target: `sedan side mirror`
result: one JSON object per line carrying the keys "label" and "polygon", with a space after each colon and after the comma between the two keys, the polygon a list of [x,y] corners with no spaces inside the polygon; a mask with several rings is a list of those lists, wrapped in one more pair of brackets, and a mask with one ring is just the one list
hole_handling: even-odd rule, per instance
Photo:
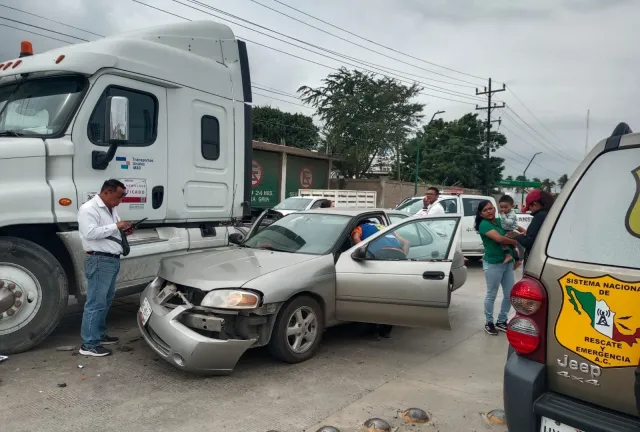
{"label": "sedan side mirror", "polygon": [[351,255],[352,258],[357,261],[361,261],[366,259],[366,248],[364,247],[358,247]]}
{"label": "sedan side mirror", "polygon": [[129,135],[129,101],[127,97],[119,96],[110,96],[106,98],[105,119],[105,128],[104,133],[105,141],[109,143],[109,148],[107,152],[97,151],[92,151],[92,169],[105,170],[114,157],[119,144],[127,144]]}
{"label": "sedan side mirror", "polygon": [[233,233],[229,235],[229,242],[234,244],[239,245],[243,243],[244,237],[242,234],[238,233]]}

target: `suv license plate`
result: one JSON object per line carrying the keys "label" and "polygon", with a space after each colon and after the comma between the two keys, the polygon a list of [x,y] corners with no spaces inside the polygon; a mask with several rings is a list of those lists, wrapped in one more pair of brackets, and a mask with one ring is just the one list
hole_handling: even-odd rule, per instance
{"label": "suv license plate", "polygon": [[140,307],[139,312],[138,311],[143,326],[145,326],[149,319],[152,313],[152,309],[151,309],[149,301],[145,298],[144,298]]}
{"label": "suv license plate", "polygon": [[582,431],[573,427],[557,422],[554,420],[544,417],[542,417],[540,432],[582,432]]}

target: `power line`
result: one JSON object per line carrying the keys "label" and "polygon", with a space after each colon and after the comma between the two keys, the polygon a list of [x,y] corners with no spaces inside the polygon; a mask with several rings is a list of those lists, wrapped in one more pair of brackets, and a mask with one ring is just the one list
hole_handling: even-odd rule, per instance
{"label": "power line", "polygon": [[69,37],[80,40],[85,42],[89,42],[89,40],[68,34],[52,30],[42,27],[31,24],[26,23],[21,21],[8,18],[0,16],[0,19],[3,19],[12,22],[35,28],[41,30],[47,31],[56,34],[67,37]]}
{"label": "power line", "polygon": [[[343,61],[309,49],[266,33],[262,32],[214,14],[184,3],[178,0],[172,0],[173,2],[230,23],[262,35],[296,47],[303,50],[346,64],[355,68],[359,68],[372,73],[390,77],[389,75],[402,78],[398,81],[411,84],[417,82],[431,90],[447,94],[458,97],[463,97],[472,100],[480,100],[479,98],[471,97],[464,93],[457,92],[453,90],[429,84],[394,73],[387,72],[383,69],[394,70],[374,63],[364,61],[305,41],[269,28],[205,4],[195,0],[185,0],[191,3],[198,5],[232,17],[236,19],[257,27],[322,51],[362,64],[366,64],[375,69],[382,70],[384,73],[374,71],[349,63]],[[162,9],[154,7],[154,9],[163,11]],[[142,4],[138,0],[132,0]],[[268,46],[266,48],[273,48]]]}
{"label": "power line", "polygon": [[552,135],[556,138],[562,141],[556,134],[545,126],[542,122],[527,106],[515,93],[510,87],[508,90],[521,105],[538,121],[543,128],[544,128]]}
{"label": "power line", "polygon": [[[506,112],[503,114],[508,118],[517,126],[523,131],[529,135],[534,141],[540,144],[561,158],[569,162],[575,163],[579,162],[571,158],[545,142],[540,140],[539,138],[535,136],[519,123],[509,114]],[[514,112],[511,108],[510,111],[514,113],[517,117],[521,119],[521,117]],[[527,126],[532,127],[527,124]]]}
{"label": "power line", "polygon": [[384,45],[367,38],[323,20],[285,3],[279,0],[273,0],[277,3],[294,10],[306,16],[316,20],[337,29],[363,40],[386,49],[419,61],[451,71],[463,75],[486,81],[486,78],[481,77],[463,72],[428,61],[414,56]]}
{"label": "power line", "polygon": [[[473,85],[474,83],[447,76],[443,74],[429,70],[394,57],[393,57],[352,41],[311,24],[264,4],[256,0],[248,0],[250,1],[272,11],[324,33],[341,40],[384,57],[404,64],[416,68],[441,76],[449,78]],[[474,77],[475,76],[464,73],[462,74]],[[449,83],[453,86],[457,84]],[[342,29],[340,30],[344,31],[346,30]],[[454,72],[461,73],[456,71]]]}
{"label": "power line", "polygon": [[[561,147],[560,145],[551,141],[547,138],[542,135],[536,130],[525,120],[516,112],[510,108],[508,109],[519,119],[530,129],[534,132],[543,140],[542,144],[552,149],[552,150],[565,159],[572,162],[579,162],[567,154],[553,147],[554,146]],[[548,143],[553,146],[549,147],[546,143]]]}
{"label": "power line", "polygon": [[[353,67],[359,69],[378,75],[386,76],[387,78],[391,78],[390,76],[361,66],[355,65],[309,49],[290,42],[256,30],[246,26],[234,22],[211,13],[183,3],[177,0],[171,0],[182,5],[224,21],[230,22],[241,27],[293,46],[312,53]],[[238,38],[254,44],[304,61],[333,70],[339,70],[339,68],[330,66],[275,48],[271,46],[260,43],[241,36],[237,35]],[[132,1],[164,13],[189,21],[192,19],[187,18],[166,10],[150,5],[139,0],[132,0]],[[431,93],[419,92],[423,95],[453,102],[471,105],[476,105],[472,103],[430,94]],[[416,81],[412,81],[397,79],[401,82],[413,84]],[[457,94],[452,94],[446,91],[436,90],[432,90],[451,95],[458,96]],[[471,100],[477,100],[466,95],[461,96]],[[330,52],[330,51],[320,47],[319,49]],[[314,45],[305,42],[308,45]]]}
{"label": "power line", "polygon": [[68,44],[71,45],[75,43],[73,42],[72,42],[60,39],[50,36],[39,33],[24,29],[13,26],[6,24],[0,23],[0,26],[6,27],[17,30],[25,32],[31,34],[47,38]]}
{"label": "power line", "polygon": [[3,7],[29,15],[48,21],[52,22],[71,28],[97,36],[104,37],[104,36],[87,30],[69,25],[62,22],[58,21],[39,15],[3,4],[0,4],[0,7]]}

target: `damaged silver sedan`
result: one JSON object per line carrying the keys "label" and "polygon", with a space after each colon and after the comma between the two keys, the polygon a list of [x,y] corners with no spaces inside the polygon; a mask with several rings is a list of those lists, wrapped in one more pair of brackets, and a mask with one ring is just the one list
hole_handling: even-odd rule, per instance
{"label": "damaged silver sedan", "polygon": [[[365,209],[319,209],[290,214],[264,227],[258,218],[244,240],[239,234],[230,235],[231,246],[191,255],[166,258],[161,261],[158,277],[143,291],[138,318],[139,327],[145,340],[156,353],[175,367],[192,372],[214,374],[229,374],[243,353],[251,347],[268,346],[273,355],[284,362],[297,363],[311,358],[317,351],[325,328],[344,322],[353,321],[415,327],[424,326],[449,327],[448,309],[452,292],[466,282],[467,272],[460,248],[460,215],[406,218],[406,214],[387,210]],[[386,226],[378,232],[357,245],[352,245],[350,233],[364,222]]]}

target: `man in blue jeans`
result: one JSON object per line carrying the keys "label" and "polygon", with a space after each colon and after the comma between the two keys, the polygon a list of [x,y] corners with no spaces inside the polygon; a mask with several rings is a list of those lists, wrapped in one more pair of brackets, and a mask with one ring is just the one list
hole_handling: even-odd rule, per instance
{"label": "man in blue jeans", "polygon": [[88,281],[86,300],[82,321],[81,332],[83,343],[79,351],[82,355],[101,357],[109,355],[113,352],[102,345],[118,344],[119,338],[108,336],[107,331],[106,318],[115,294],[116,279],[120,268],[120,257],[123,251],[121,233],[132,229],[132,224],[120,220],[116,208],[126,194],[126,189],[123,183],[113,178],[104,182],[101,192],[80,207],[78,215],[79,234],[86,254],[85,263],[85,275]]}

